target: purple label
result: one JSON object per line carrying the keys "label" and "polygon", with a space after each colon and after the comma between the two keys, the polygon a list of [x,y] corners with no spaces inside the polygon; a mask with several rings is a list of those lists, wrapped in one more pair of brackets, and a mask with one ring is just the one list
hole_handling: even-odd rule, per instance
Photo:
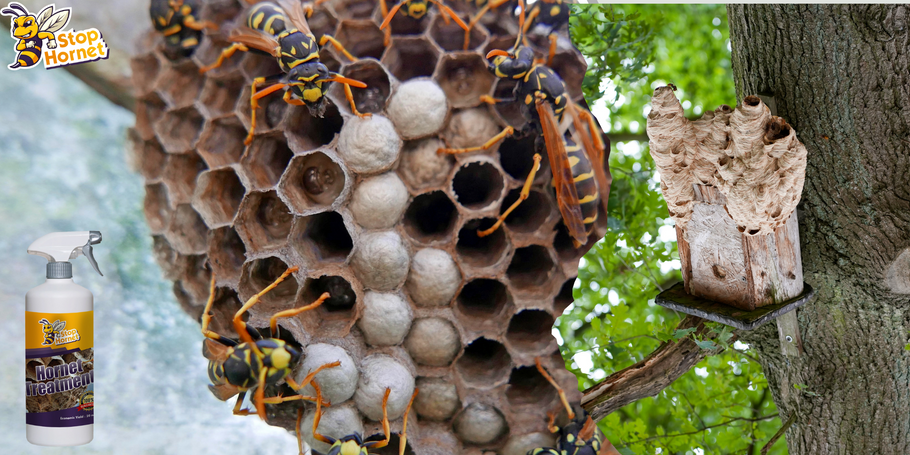
{"label": "purple label", "polygon": [[82,409],[81,405],[76,407],[60,410],[47,412],[31,413],[26,413],[26,423],[30,425],[49,427],[69,427],[93,424],[93,409]]}

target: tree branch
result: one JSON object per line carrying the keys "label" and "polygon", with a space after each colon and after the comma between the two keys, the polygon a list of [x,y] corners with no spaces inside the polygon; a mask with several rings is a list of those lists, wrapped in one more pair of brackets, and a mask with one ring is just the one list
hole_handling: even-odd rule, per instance
{"label": "tree branch", "polygon": [[[584,391],[581,403],[596,421],[632,402],[648,396],[654,396],[684,374],[705,357],[719,351],[704,350],[698,347],[690,335],[677,341],[669,341],[664,343],[645,359],[610,376],[594,386]],[[678,329],[697,328],[693,335],[709,339],[715,336],[705,325],[706,320],[689,315],[678,324]]]}
{"label": "tree branch", "polygon": [[761,451],[761,455],[766,455],[771,448],[778,439],[783,436],[785,432],[794,422],[796,418],[796,413],[794,412],[783,426],[772,437],[767,444],[763,447]]}
{"label": "tree branch", "polygon": [[650,437],[630,442],[627,446],[634,444],[660,439],[664,439],[682,436],[686,436],[700,433],[710,429],[721,427],[740,421],[751,422],[755,422],[773,419],[778,417],[778,414],[772,414],[755,418],[735,418],[716,424],[704,427],[694,431],[670,434]]}

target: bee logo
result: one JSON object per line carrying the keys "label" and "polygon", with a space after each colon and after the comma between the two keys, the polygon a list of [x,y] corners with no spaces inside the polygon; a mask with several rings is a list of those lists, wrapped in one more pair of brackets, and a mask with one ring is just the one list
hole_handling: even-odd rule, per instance
{"label": "bee logo", "polygon": [[63,333],[66,325],[66,321],[55,320],[52,324],[47,319],[43,318],[39,322],[42,326],[42,331],[45,337],[42,345],[53,345]]}
{"label": "bee logo", "polygon": [[12,16],[11,27],[11,36],[17,40],[15,48],[18,53],[15,61],[7,67],[11,69],[29,68],[36,65],[42,58],[42,49],[46,38],[48,49],[55,49],[57,45],[55,32],[61,30],[68,22],[71,10],[67,8],[54,12],[54,3],[46,7],[36,16],[31,14],[24,6],[18,3],[10,2],[8,6],[0,11],[3,15]]}

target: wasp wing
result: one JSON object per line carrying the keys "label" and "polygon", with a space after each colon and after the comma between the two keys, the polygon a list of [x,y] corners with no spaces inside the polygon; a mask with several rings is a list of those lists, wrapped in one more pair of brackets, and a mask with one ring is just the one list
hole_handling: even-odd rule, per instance
{"label": "wasp wing", "polygon": [[66,321],[60,321],[58,320],[54,322],[52,327],[53,327],[54,332],[61,332],[65,329],[66,323]]}
{"label": "wasp wing", "polygon": [[[42,31],[52,33],[56,32],[63,28],[68,22],[70,14],[70,9],[63,9],[53,14],[43,22],[40,22],[39,31]],[[41,14],[45,14],[43,10]]]}
{"label": "wasp wing", "polygon": [[278,4],[285,12],[289,21],[298,30],[306,34],[313,34],[308,25],[306,12],[301,1],[299,0],[278,0]]}
{"label": "wasp wing", "polygon": [[553,183],[556,193],[558,206],[564,223],[568,230],[571,237],[579,244],[585,244],[587,240],[580,203],[574,183],[571,167],[565,147],[565,143],[560,132],[555,116],[549,103],[539,99],[536,103],[553,177]]}
{"label": "wasp wing", "polygon": [[581,144],[591,163],[598,186],[599,194],[604,213],[607,213],[610,188],[612,181],[612,176],[609,171],[608,164],[609,139],[607,137],[605,142],[601,141],[599,145],[595,144],[594,135],[604,137],[589,110],[586,114],[590,120],[587,124],[587,130],[577,107],[573,103],[569,103],[568,109],[574,126],[573,139],[576,143]]}
{"label": "wasp wing", "polygon": [[206,338],[203,343],[202,353],[205,358],[212,361],[221,362],[225,361],[229,356],[230,347],[210,338]]}
{"label": "wasp wing", "polygon": [[228,384],[222,384],[220,385],[209,385],[208,387],[212,394],[217,398],[222,401],[226,401],[240,393],[240,389],[236,386]]}
{"label": "wasp wing", "polygon": [[277,40],[272,36],[264,32],[244,26],[239,26],[233,30],[228,38],[229,41],[243,44],[249,47],[268,53],[276,58],[280,58],[280,46]]}
{"label": "wasp wing", "polygon": [[36,21],[38,24],[42,24],[50,17],[53,12],[53,5],[49,5],[42,10],[36,17]]}

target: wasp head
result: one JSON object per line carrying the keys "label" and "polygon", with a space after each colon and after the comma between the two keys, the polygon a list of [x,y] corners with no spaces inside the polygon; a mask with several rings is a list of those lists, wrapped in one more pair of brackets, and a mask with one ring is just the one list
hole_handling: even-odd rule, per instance
{"label": "wasp head", "polygon": [[407,8],[407,16],[408,16],[414,19],[421,19],[427,12],[428,8],[428,4],[427,0],[413,0],[408,3]]}
{"label": "wasp head", "polygon": [[488,70],[499,78],[509,78],[516,79],[524,76],[531,68],[533,64],[534,56],[533,50],[524,46],[519,46],[517,50],[510,51],[500,50],[493,50],[488,53],[486,57],[489,60],[488,65]]}
{"label": "wasp head", "polygon": [[13,30],[13,37],[20,39],[27,39],[35,37],[38,32],[38,25],[35,17],[30,15],[25,15],[14,18],[12,22]]}
{"label": "wasp head", "polygon": [[310,61],[296,66],[290,70],[287,77],[289,89],[295,97],[303,101],[310,110],[313,115],[321,116],[325,109],[325,100],[324,96],[330,85],[330,72],[324,64],[318,61]]}

